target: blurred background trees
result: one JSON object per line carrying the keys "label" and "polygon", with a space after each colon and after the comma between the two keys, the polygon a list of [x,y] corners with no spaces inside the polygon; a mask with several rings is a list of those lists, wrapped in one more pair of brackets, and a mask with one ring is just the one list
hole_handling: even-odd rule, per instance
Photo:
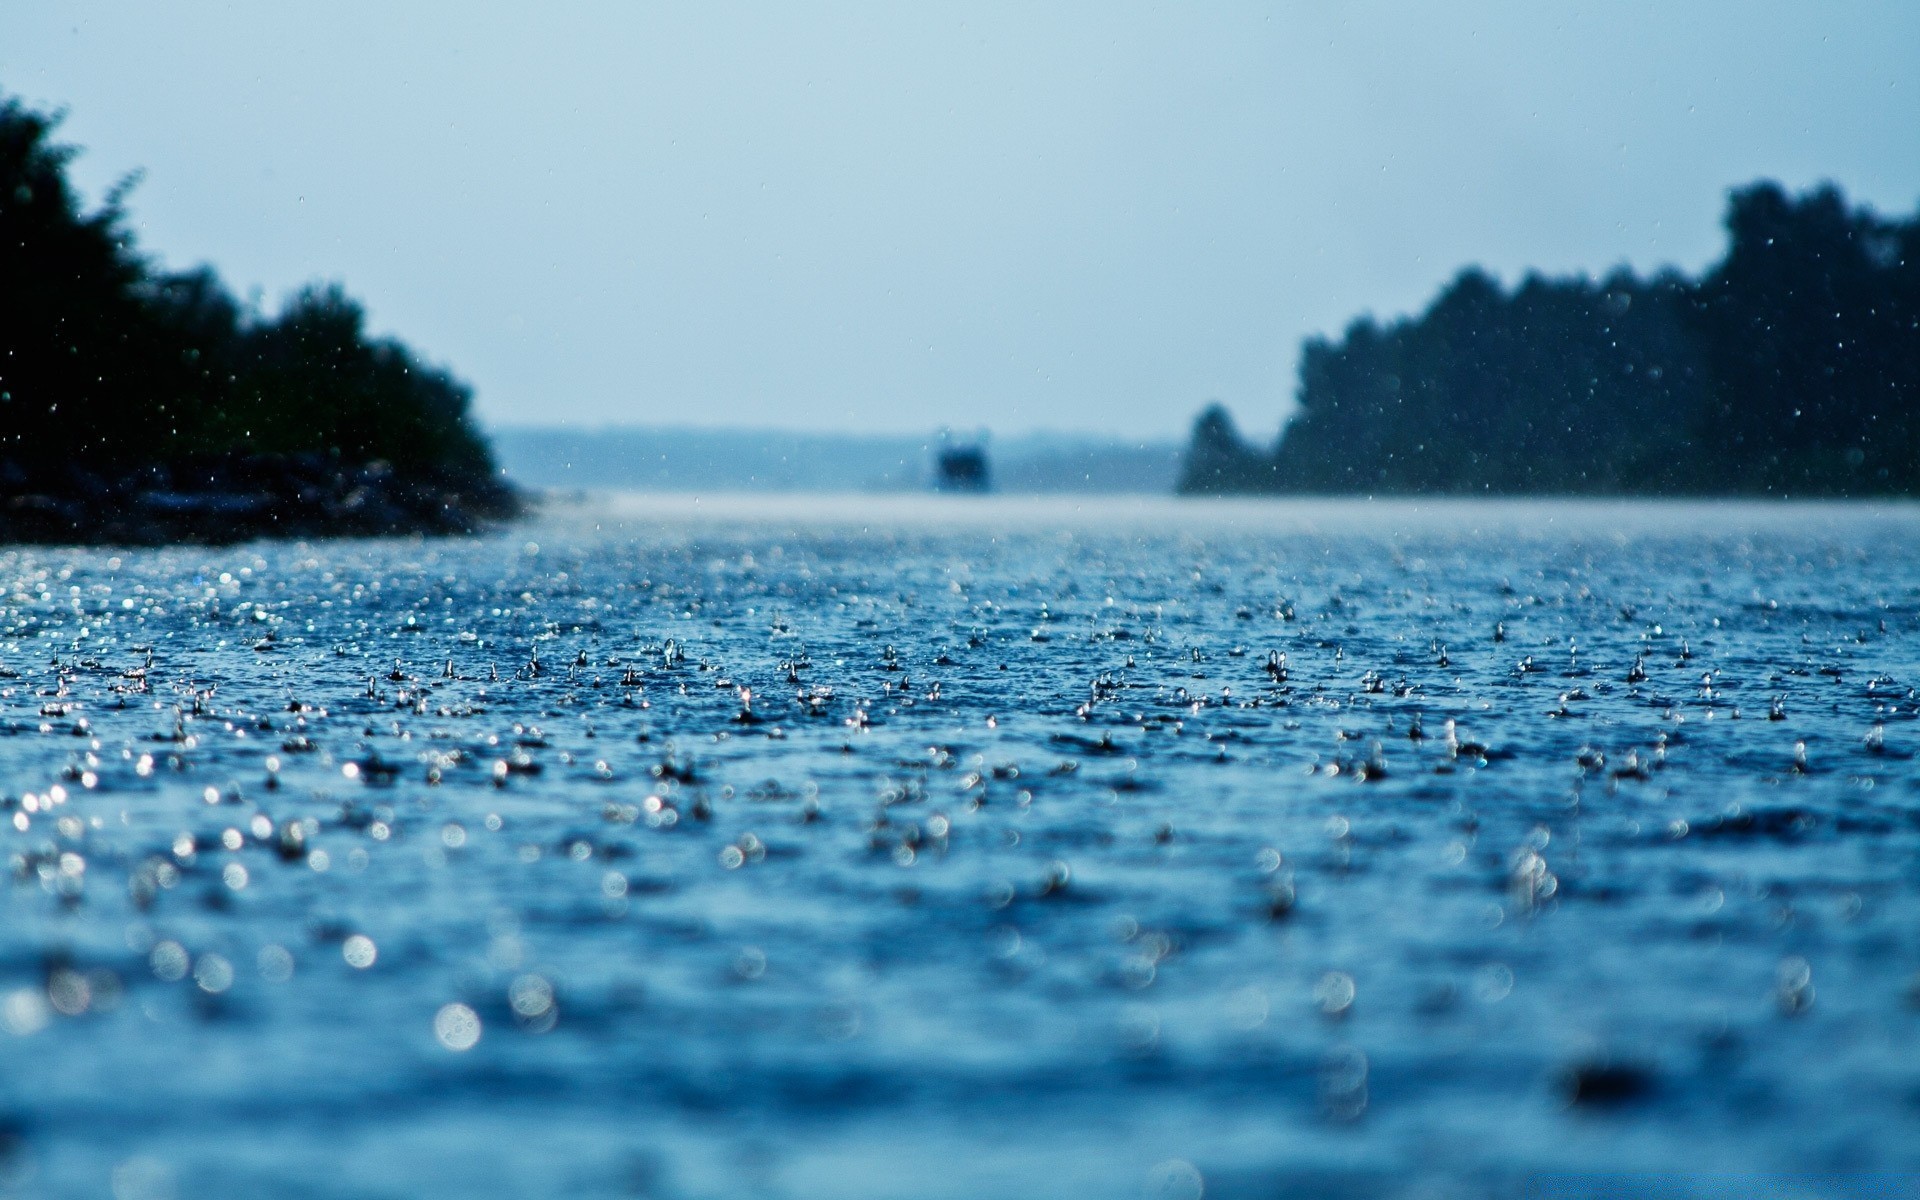
{"label": "blurred background trees", "polygon": [[1720,494],[1848,495],[1920,494],[1920,215],[1901,223],[1850,206],[1832,185],[1796,198],[1763,181],[1732,192],[1726,222],[1730,240],[1726,256],[1697,281],[1669,271],[1644,280],[1622,269],[1601,280],[1528,277],[1510,292],[1477,268],[1464,271],[1421,314],[1384,324],[1361,318],[1337,340],[1313,338],[1302,349],[1297,412],[1271,451],[1242,444],[1217,406],[1197,421],[1182,488],[1190,492]]}

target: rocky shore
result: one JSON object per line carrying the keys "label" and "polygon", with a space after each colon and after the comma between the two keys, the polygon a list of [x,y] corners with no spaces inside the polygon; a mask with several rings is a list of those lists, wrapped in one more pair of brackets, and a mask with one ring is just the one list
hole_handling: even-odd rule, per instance
{"label": "rocky shore", "polygon": [[60,464],[36,470],[15,461],[0,460],[0,543],[158,545],[179,543],[224,544],[255,539],[464,534],[518,514],[523,502],[519,492],[503,480],[482,482],[427,476],[400,477],[383,461],[349,467],[319,454],[228,454],[106,477],[76,465]]}

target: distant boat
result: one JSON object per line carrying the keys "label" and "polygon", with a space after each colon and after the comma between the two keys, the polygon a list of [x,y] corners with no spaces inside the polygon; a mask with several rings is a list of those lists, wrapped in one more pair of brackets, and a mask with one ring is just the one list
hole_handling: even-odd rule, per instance
{"label": "distant boat", "polygon": [[991,489],[991,480],[984,435],[977,441],[970,443],[958,443],[943,431],[942,444],[937,454],[935,488],[943,492],[985,493]]}

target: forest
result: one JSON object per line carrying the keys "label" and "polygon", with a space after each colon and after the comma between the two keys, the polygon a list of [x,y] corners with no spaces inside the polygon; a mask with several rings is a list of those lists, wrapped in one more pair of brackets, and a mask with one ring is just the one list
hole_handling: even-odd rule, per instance
{"label": "forest", "polygon": [[1210,406],[1196,422],[1178,487],[1185,493],[1738,495],[1787,497],[1920,495],[1920,213],[1900,221],[1854,206],[1830,183],[1798,196],[1765,180],[1732,191],[1725,218],[1727,252],[1698,279],[1668,269],[1645,279],[1621,268],[1601,279],[1526,277],[1510,291],[1481,269],[1464,269],[1421,314],[1385,323],[1365,316],[1337,339],[1311,338],[1300,357],[1296,411],[1271,449],[1247,444],[1222,406]]}
{"label": "forest", "polygon": [[88,211],[67,176],[76,149],[53,140],[58,117],[0,97],[0,542],[231,540],[251,536],[458,531],[514,511],[517,502],[469,414],[470,388],[395,340],[368,336],[363,307],[336,284],[309,285],[271,316],[248,310],[209,268],[170,273],[138,248],[124,207],[132,176]]}

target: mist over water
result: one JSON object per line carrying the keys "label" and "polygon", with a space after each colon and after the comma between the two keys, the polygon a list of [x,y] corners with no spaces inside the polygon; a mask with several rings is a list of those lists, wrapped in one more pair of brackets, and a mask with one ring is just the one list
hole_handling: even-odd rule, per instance
{"label": "mist over water", "polygon": [[1916,697],[1920,668],[1920,511],[1910,506],[626,496],[597,496],[481,538],[163,549],[17,549],[0,556],[0,738],[6,744],[0,832],[13,872],[0,894],[0,1179],[23,1195],[1190,1196],[1513,1194],[1533,1172],[1652,1172],[1797,1174],[1838,1195],[1873,1172],[1918,1171]]}

